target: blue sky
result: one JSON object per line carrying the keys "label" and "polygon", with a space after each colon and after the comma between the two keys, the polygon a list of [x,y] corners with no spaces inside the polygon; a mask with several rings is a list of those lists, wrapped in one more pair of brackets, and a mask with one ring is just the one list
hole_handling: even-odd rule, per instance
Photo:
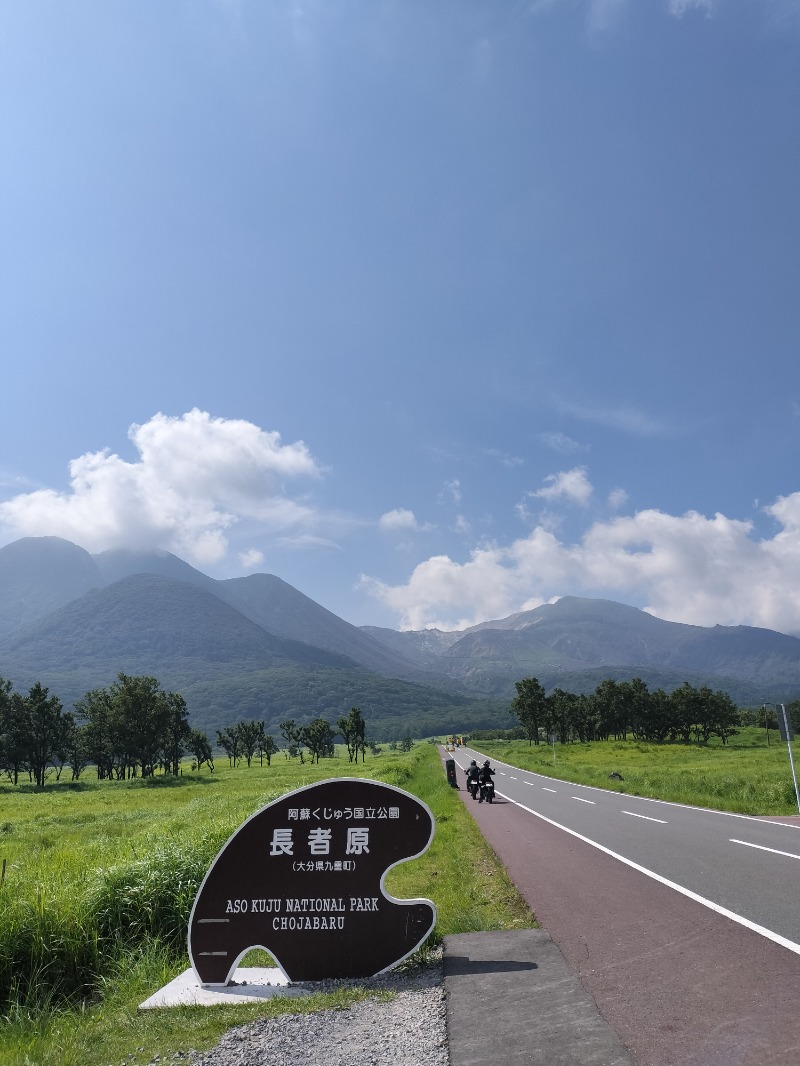
{"label": "blue sky", "polygon": [[458,627],[573,594],[621,600],[684,623],[760,625],[800,634],[800,195],[800,0],[169,0],[1,0],[0,10],[0,339],[4,370],[0,427],[0,544],[28,535],[62,535],[94,552],[119,546],[168,548],[216,578],[270,571],[355,624]]}

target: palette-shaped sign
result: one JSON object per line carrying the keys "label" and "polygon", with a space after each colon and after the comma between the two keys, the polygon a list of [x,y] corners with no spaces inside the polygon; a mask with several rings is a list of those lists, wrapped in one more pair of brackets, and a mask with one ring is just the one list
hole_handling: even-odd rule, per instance
{"label": "palette-shaped sign", "polygon": [[256,812],[228,839],[205,876],[191,912],[188,938],[189,956],[197,978],[204,985],[227,985],[240,958],[255,946],[269,951],[290,982],[373,976],[391,967],[412,953],[432,930],[436,917],[435,905],[427,899],[397,900],[386,892],[383,884],[390,868],[423,854],[433,838],[435,819],[426,804],[406,791],[377,781],[339,777],[293,791]]}

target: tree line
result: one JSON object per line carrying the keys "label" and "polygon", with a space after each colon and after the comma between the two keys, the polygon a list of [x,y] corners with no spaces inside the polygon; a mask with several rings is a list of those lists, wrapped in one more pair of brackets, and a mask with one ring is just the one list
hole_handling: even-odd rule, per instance
{"label": "tree line", "polygon": [[554,737],[562,743],[612,739],[625,740],[630,735],[633,739],[651,741],[707,742],[711,736],[718,736],[725,745],[729,737],[737,734],[740,717],[739,710],[727,694],[707,687],[696,688],[686,682],[668,694],[662,689],[650,690],[642,679],[634,678],[629,681],[603,680],[593,694],[578,694],[555,688],[547,695],[537,678],[526,678],[515,683],[517,695],[512,701],[510,711],[518,720],[525,736],[533,744]]}
{"label": "tree line", "polygon": [[[156,678],[119,674],[112,686],[92,690],[74,704],[74,712],[65,710],[59,699],[38,682],[25,694],[14,692],[12,682],[0,677],[0,774],[16,785],[24,774],[40,788],[52,773],[58,781],[68,766],[73,781],[90,765],[96,768],[98,779],[119,780],[153,776],[157,770],[178,776],[183,756],[192,755],[192,769],[214,768],[213,748],[207,734],[190,726],[185,699],[178,693],[165,691]],[[355,706],[336,723],[336,732],[327,720],[319,718],[303,726],[288,718],[280,727],[287,757],[299,757],[302,762],[308,752],[312,763],[334,754],[334,737],[342,735],[350,761],[364,760],[367,746],[376,747],[365,740],[366,724],[360,709]],[[257,755],[262,763],[281,750],[274,737],[266,733],[264,721],[240,721],[216,732],[216,741],[234,767],[243,758],[249,767]]]}

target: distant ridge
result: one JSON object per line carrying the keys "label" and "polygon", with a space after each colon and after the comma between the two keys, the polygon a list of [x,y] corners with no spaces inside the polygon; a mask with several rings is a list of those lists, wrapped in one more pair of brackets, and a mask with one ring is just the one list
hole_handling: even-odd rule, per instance
{"label": "distant ridge", "polygon": [[516,680],[536,675],[544,686],[591,692],[605,677],[641,677],[651,687],[673,688],[685,681],[725,690],[739,703],[788,702],[800,695],[800,638],[752,627],[702,627],[669,622],[615,601],[572,597],[456,632],[433,630],[410,632],[350,625],[273,574],[258,574],[218,582],[170,553],[114,550],[93,556],[65,539],[49,537],[21,539],[0,549],[0,674],[21,690],[41,680],[69,706],[92,688],[107,686],[119,672],[150,674],[187,697],[193,724],[212,730],[244,717],[258,717],[274,729],[287,716],[303,722],[319,715],[335,719],[357,705],[387,739],[509,724],[508,707]]}

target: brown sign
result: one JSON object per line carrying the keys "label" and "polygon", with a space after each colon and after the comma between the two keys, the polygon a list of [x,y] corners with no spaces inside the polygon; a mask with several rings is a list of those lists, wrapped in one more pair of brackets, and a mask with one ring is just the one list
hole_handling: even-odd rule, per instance
{"label": "brown sign", "polygon": [[226,985],[242,955],[255,946],[269,951],[290,981],[367,977],[383,971],[410,955],[431,932],[437,915],[433,902],[424,899],[396,900],[384,890],[385,875],[393,866],[423,854],[433,838],[434,820],[430,809],[420,799],[394,786],[357,778],[337,778],[309,786],[283,796],[251,816],[227,841],[204,878],[190,915],[188,943],[191,964],[202,985]]}

